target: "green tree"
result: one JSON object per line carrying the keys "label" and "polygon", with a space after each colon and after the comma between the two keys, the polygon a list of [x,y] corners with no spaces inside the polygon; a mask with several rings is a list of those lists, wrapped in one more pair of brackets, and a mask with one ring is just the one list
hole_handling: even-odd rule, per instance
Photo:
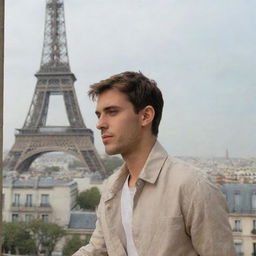
{"label": "green tree", "polygon": [[99,204],[100,198],[101,197],[99,189],[96,187],[91,187],[93,188],[80,192],[77,198],[77,202],[82,209],[93,210],[95,210],[96,206]]}
{"label": "green tree", "polygon": [[74,159],[73,161],[68,164],[69,169],[74,169],[78,167],[84,167],[84,164],[82,163],[78,160]]}
{"label": "green tree", "polygon": [[64,236],[65,232],[63,228],[58,225],[54,223],[50,223],[44,222],[39,219],[35,219],[30,222],[29,227],[30,233],[35,245],[36,256],[37,254],[38,256],[40,252],[45,252],[45,255],[49,256],[51,255],[58,240]]}
{"label": "green tree", "polygon": [[49,174],[53,173],[51,172],[56,172],[60,171],[60,167],[58,166],[48,166],[50,167],[45,167],[44,171],[45,169],[45,173],[46,172]]}
{"label": "green tree", "polygon": [[69,239],[68,239],[63,248],[63,256],[69,256],[76,252],[79,248],[87,244],[88,244],[90,237],[91,236],[87,236],[85,240],[81,240],[79,236],[80,235],[74,235]]}
{"label": "green tree", "polygon": [[34,254],[35,252],[35,245],[33,240],[31,237],[29,230],[27,226],[24,222],[4,222],[3,225],[3,241],[2,250],[7,253],[18,254]]}
{"label": "green tree", "polygon": [[111,175],[116,168],[121,166],[123,164],[123,160],[120,157],[116,156],[106,156],[108,155],[104,156],[104,158],[102,158],[102,162],[106,170],[107,176]]}

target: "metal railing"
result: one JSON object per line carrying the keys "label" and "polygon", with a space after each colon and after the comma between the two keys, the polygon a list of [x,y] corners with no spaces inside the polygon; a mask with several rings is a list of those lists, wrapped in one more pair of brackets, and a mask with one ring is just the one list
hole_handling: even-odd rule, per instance
{"label": "metal railing", "polygon": [[61,133],[59,132],[66,133],[76,133],[91,136],[93,136],[93,131],[87,128],[80,128],[65,126],[46,126],[44,127],[32,128],[20,129],[16,129],[16,134],[28,134],[35,133],[33,134],[51,133]]}
{"label": "metal railing", "polygon": [[240,228],[233,228],[232,231],[235,232],[242,232],[242,229]]}
{"label": "metal railing", "polygon": [[40,207],[50,208],[52,206],[48,203],[40,203]]}
{"label": "metal railing", "polygon": [[230,210],[229,213],[233,213],[244,214],[256,214],[256,209],[244,209],[238,208],[234,208]]}

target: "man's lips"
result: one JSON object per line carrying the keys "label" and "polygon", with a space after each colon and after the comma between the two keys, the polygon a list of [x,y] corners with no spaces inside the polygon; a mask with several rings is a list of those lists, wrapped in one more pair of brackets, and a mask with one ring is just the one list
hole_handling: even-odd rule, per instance
{"label": "man's lips", "polygon": [[108,142],[113,136],[111,135],[102,135],[101,138],[102,136],[102,140],[104,144]]}

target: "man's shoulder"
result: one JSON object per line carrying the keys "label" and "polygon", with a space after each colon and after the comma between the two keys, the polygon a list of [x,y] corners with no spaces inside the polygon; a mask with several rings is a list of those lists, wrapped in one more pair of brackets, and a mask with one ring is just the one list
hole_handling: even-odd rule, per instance
{"label": "man's shoulder", "polygon": [[176,186],[179,186],[193,189],[194,187],[199,185],[202,184],[214,185],[205,171],[199,168],[194,166],[191,164],[180,159],[174,157],[168,156],[168,157],[162,170],[162,178],[164,178]]}
{"label": "man's shoulder", "polygon": [[164,167],[169,171],[170,175],[176,175],[185,178],[200,179],[204,177],[206,177],[206,173],[201,169],[185,161],[178,158],[174,157],[168,155],[168,157],[165,163],[165,165]]}
{"label": "man's shoulder", "polygon": [[162,146],[157,140],[147,161],[145,169],[147,174],[153,175],[154,172],[159,172],[159,179],[164,179],[166,182],[178,184],[188,184],[193,186],[195,184],[209,180],[208,179],[207,175],[204,170],[200,169],[185,161],[175,157],[170,156],[163,146]]}

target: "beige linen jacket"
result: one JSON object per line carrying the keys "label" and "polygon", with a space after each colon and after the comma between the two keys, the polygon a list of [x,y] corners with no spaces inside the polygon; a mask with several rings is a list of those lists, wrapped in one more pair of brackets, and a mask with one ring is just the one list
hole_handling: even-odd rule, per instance
{"label": "beige linen jacket", "polygon": [[[134,197],[133,220],[133,237],[139,256],[235,256],[231,229],[228,221],[227,208],[223,194],[217,187],[209,181],[205,174],[188,164],[174,158],[168,156],[167,153],[160,144],[156,142],[147,160],[136,184],[137,189]],[[73,256],[126,256],[126,242],[123,227],[121,222],[120,205],[122,187],[128,174],[125,164],[122,168],[108,179],[98,209],[96,227],[89,244],[79,249]]]}

